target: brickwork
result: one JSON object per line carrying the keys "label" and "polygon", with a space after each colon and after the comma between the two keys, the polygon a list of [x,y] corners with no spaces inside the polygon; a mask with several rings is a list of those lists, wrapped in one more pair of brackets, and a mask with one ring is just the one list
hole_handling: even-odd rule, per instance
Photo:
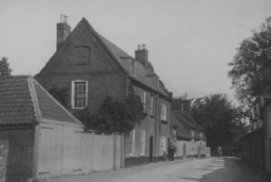
{"label": "brickwork", "polygon": [[[88,106],[91,111],[95,111],[100,105],[104,100],[106,96],[110,96],[115,99],[122,99],[126,96],[127,88],[127,80],[125,75],[123,74],[104,49],[97,41],[94,35],[90,33],[86,26],[81,22],[80,22],[76,29],[72,32],[64,46],[50,59],[48,63],[41,71],[37,76],[36,74],[36,78],[48,91],[54,85],[60,87],[69,88],[71,95],[71,84],[72,80],[87,80],[89,86],[88,91]],[[90,48],[90,56],[89,63],[85,64],[76,64],[74,56],[74,49],[79,46],[84,46]]]}
{"label": "brickwork", "polygon": [[0,140],[0,181],[2,182],[6,182],[6,170],[7,166],[8,152],[9,148],[8,150],[8,141],[6,140]]}
{"label": "brickwork", "polygon": [[28,179],[32,177],[33,173],[34,140],[34,129],[28,128],[14,128],[0,127],[0,140],[3,140],[8,141],[9,145],[7,168],[6,174],[7,182],[24,182]]}
{"label": "brickwork", "polygon": [[[68,88],[71,96],[71,86],[72,80],[88,80],[88,107],[91,112],[95,112],[107,96],[111,96],[114,100],[122,100],[127,96],[128,86],[128,82],[137,88],[135,93],[141,97],[144,90],[147,94],[146,101],[146,111],[145,118],[136,126],[135,143],[135,148],[134,157],[148,158],[151,155],[156,158],[159,154],[160,138],[160,134],[164,135],[168,140],[170,137],[170,100],[171,94],[166,91],[161,81],[158,88],[158,80],[149,80],[146,75],[148,74],[144,64],[136,63],[136,74],[130,75],[130,63],[131,57],[115,45],[94,31],[85,19],[82,19],[63,44],[36,77],[36,78],[48,91],[54,85],[61,88]],[[160,108],[161,103],[167,104],[167,116],[168,123],[161,125],[160,116]],[[142,140],[140,133],[143,129],[145,132],[145,150],[144,154],[140,153]],[[125,144],[125,156],[129,158],[129,138],[127,135],[124,140]],[[150,99],[151,95],[154,97],[153,114],[150,113]],[[80,56],[76,56],[77,52],[74,50],[81,47]],[[69,97],[69,108],[71,108],[71,97]],[[151,137],[154,142],[150,143]],[[87,61],[89,55],[89,61]]]}

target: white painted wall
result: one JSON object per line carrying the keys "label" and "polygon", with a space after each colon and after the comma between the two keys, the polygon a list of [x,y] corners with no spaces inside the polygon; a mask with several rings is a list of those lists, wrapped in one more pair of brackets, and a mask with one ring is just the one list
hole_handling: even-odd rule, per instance
{"label": "white painted wall", "polygon": [[121,137],[116,135],[99,135],[88,133],[84,133],[82,128],[80,126],[66,125],[59,125],[44,123],[42,123],[40,128],[39,143],[37,151],[37,178],[43,178],[68,174],[79,173],[89,173],[93,171],[111,170],[120,168],[121,160]]}
{"label": "white painted wall", "polygon": [[175,142],[176,148],[177,150],[175,154],[175,157],[180,157],[195,156],[199,154],[205,154],[206,142],[204,141],[191,141],[179,140]]}

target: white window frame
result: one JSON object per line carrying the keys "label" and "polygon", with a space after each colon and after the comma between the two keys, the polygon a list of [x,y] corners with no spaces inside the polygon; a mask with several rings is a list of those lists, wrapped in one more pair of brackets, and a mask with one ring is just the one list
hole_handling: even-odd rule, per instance
{"label": "white window frame", "polygon": [[167,154],[167,138],[165,136],[161,136],[160,139],[160,155],[163,155],[163,152],[166,152]]}
{"label": "white window frame", "polygon": [[[131,132],[130,130],[129,137],[129,156],[134,156],[135,154],[135,130],[134,128]],[[130,140],[131,139],[133,140]]]}
{"label": "white window frame", "polygon": [[147,92],[145,91],[143,91],[143,99],[142,97],[143,111],[146,112],[147,110]]}
{"label": "white window frame", "polygon": [[154,115],[154,97],[152,94],[150,97],[150,114],[153,115]]}
{"label": "white window frame", "polygon": [[164,121],[167,121],[167,105],[163,103],[161,105],[161,114],[160,119]]}
{"label": "white window frame", "polygon": [[140,132],[140,155],[145,155],[145,147],[146,133],[144,129],[141,129]]}
{"label": "white window frame", "polygon": [[[88,81],[86,80],[73,80],[71,84],[71,103],[72,109],[83,109],[87,107],[88,103]],[[86,102],[85,100],[86,105],[82,107],[75,107],[75,99],[74,101],[75,97],[75,83],[77,82],[85,82],[86,84],[86,99],[85,97]]]}
{"label": "white window frame", "polygon": [[132,59],[130,59],[130,71],[133,73],[131,74],[135,74],[135,61]]}

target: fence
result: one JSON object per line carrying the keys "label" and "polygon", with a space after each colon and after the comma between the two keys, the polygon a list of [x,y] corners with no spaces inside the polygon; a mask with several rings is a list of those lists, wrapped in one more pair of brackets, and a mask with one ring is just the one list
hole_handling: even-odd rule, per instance
{"label": "fence", "polygon": [[122,153],[121,136],[117,135],[97,135],[93,133],[85,133],[81,128],[77,128],[64,126],[42,126],[41,133],[39,141],[37,165],[37,178],[44,178],[54,176],[58,176],[67,174],[82,173],[90,173],[88,172],[107,170],[117,169],[121,167]]}
{"label": "fence", "polygon": [[241,154],[242,160],[243,160],[259,168],[264,168],[264,132],[263,128],[244,136],[241,140]]}

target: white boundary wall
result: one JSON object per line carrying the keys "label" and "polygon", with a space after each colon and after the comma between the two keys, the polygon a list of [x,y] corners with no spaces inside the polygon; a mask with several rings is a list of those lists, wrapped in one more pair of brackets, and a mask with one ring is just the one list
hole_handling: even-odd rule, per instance
{"label": "white boundary wall", "polygon": [[199,141],[193,141],[179,140],[175,142],[176,148],[175,158],[176,157],[180,157],[185,158],[189,156],[198,156],[205,155],[206,142],[201,140]]}
{"label": "white boundary wall", "polygon": [[69,174],[89,173],[95,171],[111,170],[120,168],[122,155],[123,154],[121,146],[121,136],[117,135],[98,135],[91,133],[84,133],[83,129],[79,126],[46,124],[42,123],[40,129],[38,146],[37,151],[37,178],[44,178]]}

